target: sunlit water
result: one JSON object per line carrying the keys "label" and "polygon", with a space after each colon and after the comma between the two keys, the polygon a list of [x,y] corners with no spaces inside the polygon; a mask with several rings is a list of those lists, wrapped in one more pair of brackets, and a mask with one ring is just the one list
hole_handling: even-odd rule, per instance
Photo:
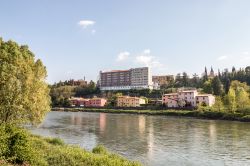
{"label": "sunlit water", "polygon": [[168,165],[173,166],[188,165],[192,166],[221,165],[234,165],[238,166],[245,165],[250,165],[250,123],[246,123],[227,121],[201,120],[196,119],[156,116],[135,115],[121,114],[117,114],[69,112],[50,112],[43,123],[37,128],[30,129],[33,133],[44,136],[57,137],[63,139],[66,143],[79,145],[89,150],[101,143],[110,150],[130,159],[140,161],[145,165],[156,166],[163,166]]}

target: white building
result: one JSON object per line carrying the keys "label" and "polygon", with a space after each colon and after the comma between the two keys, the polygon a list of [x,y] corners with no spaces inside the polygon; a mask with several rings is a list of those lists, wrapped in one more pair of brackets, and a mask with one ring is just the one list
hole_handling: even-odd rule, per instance
{"label": "white building", "polygon": [[200,94],[202,95],[197,95],[196,98],[196,106],[200,104],[202,104],[200,105],[204,104],[208,106],[212,106],[215,102],[215,97],[213,95],[209,94]]}
{"label": "white building", "polygon": [[209,94],[205,94],[199,95],[197,91],[198,90],[181,90],[177,92],[179,93],[164,94],[162,97],[162,103],[166,105],[168,107],[194,107],[198,105],[199,104],[203,103],[208,106],[212,106],[215,102],[215,98],[213,95]]}

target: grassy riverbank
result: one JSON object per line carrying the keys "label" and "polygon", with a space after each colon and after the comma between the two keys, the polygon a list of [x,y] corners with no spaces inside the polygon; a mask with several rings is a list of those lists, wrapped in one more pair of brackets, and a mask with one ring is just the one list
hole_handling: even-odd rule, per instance
{"label": "grassy riverbank", "polygon": [[232,120],[239,121],[250,122],[250,114],[247,113],[233,112],[212,111],[208,109],[200,110],[128,110],[120,109],[100,108],[53,108],[53,111],[57,111],[76,112],[93,112],[112,113],[117,113],[134,114],[153,115],[171,116],[184,117],[192,117],[205,119],[224,120]]}
{"label": "grassy riverbank", "polygon": [[0,165],[7,166],[17,165],[28,166],[64,166],[101,166],[99,165],[112,166],[122,165],[127,166],[139,166],[140,164],[136,162],[130,161],[118,155],[108,152],[103,146],[98,146],[92,150],[92,152],[87,151],[79,147],[67,145],[61,140],[56,138],[45,138],[38,136],[33,135],[23,129],[18,128],[11,126],[0,126]]}

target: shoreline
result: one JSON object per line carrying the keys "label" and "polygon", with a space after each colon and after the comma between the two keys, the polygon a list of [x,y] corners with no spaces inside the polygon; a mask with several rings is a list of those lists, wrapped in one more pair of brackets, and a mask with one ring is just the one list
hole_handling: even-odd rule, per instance
{"label": "shoreline", "polygon": [[199,119],[216,120],[241,121],[239,122],[250,122],[250,115],[246,115],[241,113],[234,112],[236,113],[225,112],[213,111],[206,111],[186,110],[142,110],[122,109],[102,108],[72,108],[56,107],[51,109],[51,111],[70,112],[83,112],[102,113],[123,114],[134,114],[139,115],[160,116],[168,116],[183,117],[187,117]]}

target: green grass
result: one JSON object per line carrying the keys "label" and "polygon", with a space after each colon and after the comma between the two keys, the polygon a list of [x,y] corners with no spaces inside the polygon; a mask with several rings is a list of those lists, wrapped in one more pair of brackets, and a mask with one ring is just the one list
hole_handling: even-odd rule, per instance
{"label": "green grass", "polygon": [[[61,140],[57,138],[45,138],[38,136],[33,135],[26,131],[26,130],[11,126],[11,127],[0,126],[1,137],[0,138],[0,147],[5,147],[0,150],[0,165],[20,165],[43,166],[119,166],[137,166],[141,165],[140,163],[128,160],[116,154],[111,153],[102,146],[98,146],[94,148],[92,152],[88,151],[76,146],[71,146],[66,144]],[[5,128],[11,128],[9,129]]]}

